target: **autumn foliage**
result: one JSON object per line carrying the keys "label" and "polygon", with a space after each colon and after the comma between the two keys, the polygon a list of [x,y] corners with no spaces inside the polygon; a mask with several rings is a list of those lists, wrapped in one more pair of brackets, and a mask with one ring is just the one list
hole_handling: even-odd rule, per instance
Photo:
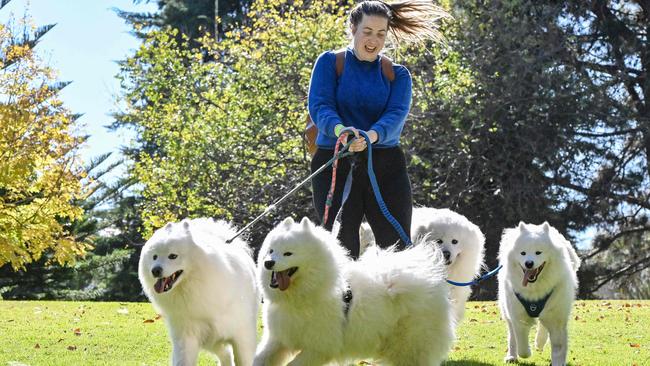
{"label": "autumn foliage", "polygon": [[73,204],[74,200],[82,197],[84,191],[82,182],[83,176],[77,151],[84,138],[75,134],[75,117],[62,104],[56,95],[66,83],[57,83],[52,69],[44,65],[34,52],[36,41],[48,28],[33,29],[28,26],[0,25],[0,267],[8,263],[16,270],[48,253],[52,261],[61,264],[69,263],[76,257],[85,253],[86,244],[79,243],[64,229],[64,224],[81,216],[83,210]]}

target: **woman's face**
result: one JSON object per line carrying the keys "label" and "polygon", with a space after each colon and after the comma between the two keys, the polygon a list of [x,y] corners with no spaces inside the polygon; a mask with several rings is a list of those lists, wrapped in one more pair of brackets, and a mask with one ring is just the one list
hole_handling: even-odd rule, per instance
{"label": "woman's face", "polygon": [[384,47],[388,29],[388,19],[382,16],[370,15],[363,15],[360,23],[356,27],[352,24],[353,45],[356,56],[361,60],[366,61],[373,61],[377,59],[379,53]]}

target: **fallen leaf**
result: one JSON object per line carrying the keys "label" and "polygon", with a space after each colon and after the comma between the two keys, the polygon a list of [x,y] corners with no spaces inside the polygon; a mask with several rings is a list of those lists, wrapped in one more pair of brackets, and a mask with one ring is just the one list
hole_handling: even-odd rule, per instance
{"label": "fallen leaf", "polygon": [[40,349],[40,347],[41,349],[40,344],[36,343],[38,344],[35,344],[34,348],[36,349]]}
{"label": "fallen leaf", "polygon": [[630,347],[636,348],[640,348],[640,344],[636,343],[630,343],[630,345],[629,343]]}
{"label": "fallen leaf", "polygon": [[73,351],[77,349],[77,347],[75,346],[68,346],[67,349],[71,351]]}
{"label": "fallen leaf", "polygon": [[154,323],[154,320],[152,319],[147,319],[142,322],[144,323]]}
{"label": "fallen leaf", "polygon": [[77,328],[73,330],[74,335],[79,336],[81,336],[81,332],[80,328]]}

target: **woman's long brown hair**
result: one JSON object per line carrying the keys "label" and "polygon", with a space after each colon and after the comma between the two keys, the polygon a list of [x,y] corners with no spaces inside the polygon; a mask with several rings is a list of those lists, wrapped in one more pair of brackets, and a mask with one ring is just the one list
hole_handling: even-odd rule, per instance
{"label": "woman's long brown hair", "polygon": [[443,42],[443,37],[438,28],[441,19],[448,18],[452,18],[444,9],[436,5],[431,1],[423,0],[407,0],[390,3],[378,0],[366,0],[356,5],[350,13],[349,20],[350,25],[357,27],[362,19],[363,15],[372,15],[384,17],[388,19],[388,28],[394,39],[398,43],[404,41],[410,43],[416,43],[429,39],[439,42]]}

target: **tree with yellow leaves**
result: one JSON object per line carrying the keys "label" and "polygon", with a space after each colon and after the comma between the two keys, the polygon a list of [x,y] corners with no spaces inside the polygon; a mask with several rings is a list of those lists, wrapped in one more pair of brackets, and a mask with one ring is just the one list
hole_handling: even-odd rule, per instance
{"label": "tree with yellow leaves", "polygon": [[51,261],[61,264],[72,263],[76,257],[84,254],[88,244],[78,243],[65,229],[64,224],[82,216],[83,210],[72,203],[76,200],[83,197],[84,191],[84,176],[77,151],[84,138],[75,134],[75,116],[63,106],[57,95],[67,83],[57,83],[52,69],[44,65],[34,52],[34,48],[40,37],[53,26],[48,26],[37,29],[24,24],[29,24],[28,19],[22,19],[19,27],[12,21],[7,24],[0,24],[0,267],[9,264],[16,270],[46,254],[50,257]]}

